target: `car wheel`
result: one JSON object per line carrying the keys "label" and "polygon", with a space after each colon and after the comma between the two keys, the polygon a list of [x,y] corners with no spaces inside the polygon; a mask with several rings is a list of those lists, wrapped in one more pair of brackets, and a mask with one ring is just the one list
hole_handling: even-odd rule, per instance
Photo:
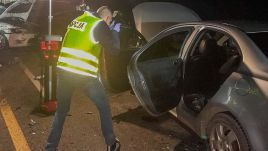
{"label": "car wheel", "polygon": [[5,35],[1,33],[0,34],[0,50],[6,49],[8,46],[8,41]]}
{"label": "car wheel", "polygon": [[102,52],[100,58],[100,68],[99,66],[100,70],[99,68],[100,72],[100,80],[102,84],[105,88],[107,91],[111,92],[113,91],[108,81],[106,66],[105,61],[105,57],[103,51]]}
{"label": "car wheel", "polygon": [[209,147],[211,151],[249,151],[249,144],[246,136],[240,124],[232,117],[226,114],[217,114],[208,125],[208,134],[209,140],[208,138]]}

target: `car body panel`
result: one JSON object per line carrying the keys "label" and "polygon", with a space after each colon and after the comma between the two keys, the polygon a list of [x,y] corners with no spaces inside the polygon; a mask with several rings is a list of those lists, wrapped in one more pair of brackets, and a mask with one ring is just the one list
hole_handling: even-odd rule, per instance
{"label": "car body panel", "polygon": [[[224,83],[219,90],[197,117],[196,116],[190,125],[194,125],[195,132],[204,139],[207,139],[206,129],[210,121],[216,114],[221,113],[225,113],[230,115],[236,119],[241,125],[250,143],[251,149],[255,151],[264,150],[268,150],[268,145],[266,141],[264,141],[268,139],[268,130],[266,129],[268,122],[266,117],[267,113],[268,103],[267,98],[261,93],[258,85],[256,85],[255,80],[251,78],[238,73],[233,73]],[[267,88],[268,81],[262,81],[263,83],[261,85],[265,84]],[[178,107],[178,114],[182,113]]]}
{"label": "car body panel", "polygon": [[146,2],[138,5],[133,8],[133,14],[136,27],[137,30],[144,36],[147,41],[149,40],[158,33],[164,29],[178,23],[186,22],[201,21],[200,17],[192,10],[181,5],[175,3],[161,2]]}

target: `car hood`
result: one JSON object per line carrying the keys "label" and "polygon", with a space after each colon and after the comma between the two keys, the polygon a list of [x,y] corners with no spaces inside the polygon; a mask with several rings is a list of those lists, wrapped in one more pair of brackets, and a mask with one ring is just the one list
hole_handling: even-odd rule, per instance
{"label": "car hood", "polygon": [[142,34],[147,41],[148,41],[157,34],[164,29],[178,23],[186,22],[201,21],[200,17],[192,10],[176,3],[164,2],[145,2],[139,4],[135,6],[132,10],[133,15],[136,29]]}

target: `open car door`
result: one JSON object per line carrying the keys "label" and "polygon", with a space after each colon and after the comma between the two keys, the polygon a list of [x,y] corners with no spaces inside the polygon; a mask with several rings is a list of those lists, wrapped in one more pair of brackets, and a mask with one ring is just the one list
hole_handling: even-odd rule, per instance
{"label": "open car door", "polygon": [[181,98],[182,93],[183,89],[182,84],[183,83],[182,72],[183,62],[181,58],[181,54],[185,44],[191,32],[191,28],[182,28],[175,31],[164,32],[159,35],[143,48],[132,57],[130,64],[128,68],[128,74],[131,85],[142,106],[151,114],[155,116],[159,115],[170,110],[178,105]]}

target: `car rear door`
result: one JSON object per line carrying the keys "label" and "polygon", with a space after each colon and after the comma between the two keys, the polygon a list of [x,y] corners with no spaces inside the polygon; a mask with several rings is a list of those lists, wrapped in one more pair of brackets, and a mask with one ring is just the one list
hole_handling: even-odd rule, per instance
{"label": "car rear door", "polygon": [[181,28],[173,29],[162,33],[155,38],[148,44],[134,55],[131,60],[130,64],[128,68],[128,76],[132,87],[142,106],[152,115],[156,116],[168,111],[177,106],[180,101],[183,90],[183,73],[182,69],[183,65],[182,57],[182,53],[184,46],[192,32],[192,27],[183,27]]}

